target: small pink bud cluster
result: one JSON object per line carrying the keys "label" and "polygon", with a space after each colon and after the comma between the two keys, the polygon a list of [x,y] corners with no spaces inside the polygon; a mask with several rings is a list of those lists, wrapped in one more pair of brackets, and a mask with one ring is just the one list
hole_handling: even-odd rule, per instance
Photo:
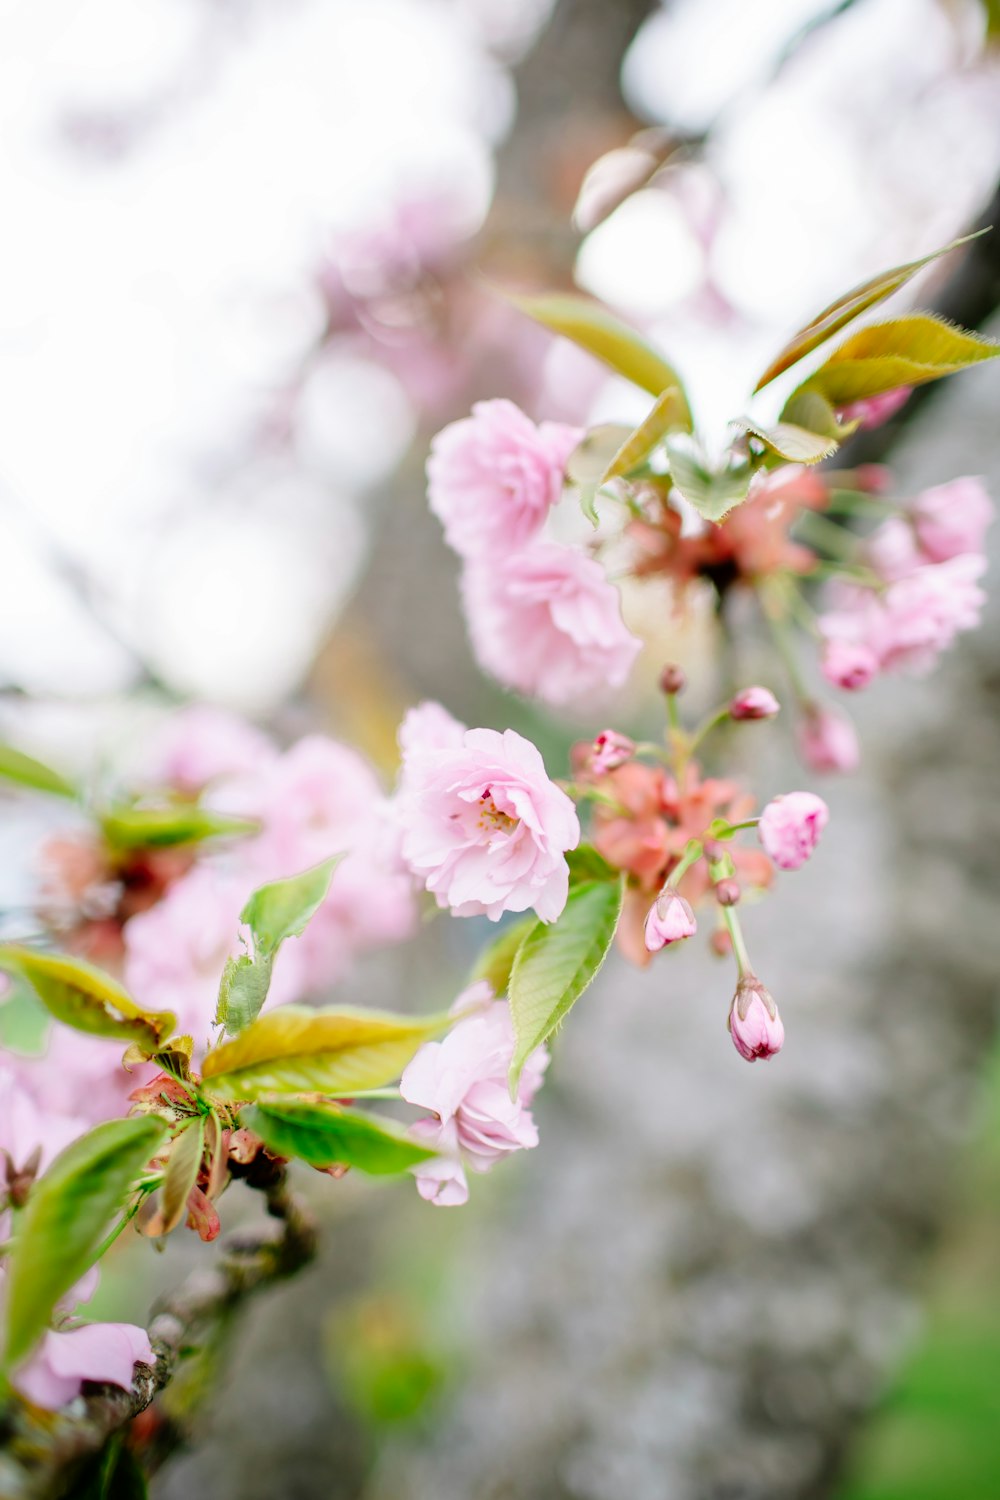
{"label": "small pink bud cluster", "polygon": [[829,810],[822,798],[810,792],[798,791],[775,797],[765,808],[758,822],[758,836],[763,847],[772,860],[782,869],[791,870],[800,868],[812,853],[829,818]]}
{"label": "small pink bud cluster", "polygon": [[697,925],[693,910],[689,902],[668,885],[661,893],[651,908],[646,918],[644,930],[645,946],[649,952],[656,952],[668,945],[685,939],[695,934]]}

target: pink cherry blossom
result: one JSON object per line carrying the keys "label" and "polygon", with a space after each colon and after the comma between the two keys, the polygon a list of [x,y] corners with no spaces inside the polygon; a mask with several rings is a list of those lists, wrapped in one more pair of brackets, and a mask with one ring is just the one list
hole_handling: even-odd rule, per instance
{"label": "pink cherry blossom", "polygon": [[512,730],[501,733],[488,729],[463,730],[460,743],[445,749],[417,742],[404,724],[404,752],[400,786],[395,805],[403,860],[439,902],[461,917],[484,914],[496,921],[504,911],[523,911],[533,907],[541,919],[553,922],[564,908],[568,890],[568,868],[564,855],[579,842],[579,822],[571,799],[549,779],[536,746]]}
{"label": "pink cherry blossom", "polygon": [[569,704],[594,695],[603,696],[625,683],[642,643],[628,631],[622,619],[619,594],[599,563],[576,548],[541,541],[499,562],[466,568],[461,588],[471,641],[479,664],[505,686],[554,704]]}
{"label": "pink cherry blossom", "polygon": [[522,545],[538,531],[561,493],[566,462],[583,435],[579,429],[550,421],[537,426],[507,399],[477,402],[470,417],[451,424],[436,434],[428,464],[429,504],[444,526],[447,541],[461,556],[489,561]]}
{"label": "pink cherry blossom", "polygon": [[840,419],[845,422],[857,422],[865,429],[875,428],[884,424],[905,404],[911,393],[912,388],[904,386],[873,396],[857,400],[839,409]]}
{"label": "pink cherry blossom", "polygon": [[464,1168],[483,1173],[511,1152],[536,1146],[539,1136],[529,1107],[543,1080],[550,1055],[540,1046],[529,1056],[519,1082],[517,1098],[511,1101],[507,1075],[516,1046],[508,1004],[492,1000],[492,988],[482,981],[459,997],[458,1007],[474,1007],[441,1042],[425,1043],[407,1067],[399,1084],[402,1098],[433,1113],[410,1128],[418,1140],[442,1154],[436,1160],[419,1165],[414,1173],[421,1196],[443,1207],[464,1203],[469,1195]]}
{"label": "pink cherry blossom", "polygon": [[765,851],[780,868],[790,870],[800,868],[812,853],[829,818],[829,810],[824,800],[811,792],[799,791],[777,796],[764,808],[758,823],[758,834]]}
{"label": "pink cherry blossom", "polygon": [[831,684],[849,691],[856,691],[868,685],[878,673],[879,661],[874,651],[863,643],[834,638],[827,642],[822,659],[822,668],[824,675]]}
{"label": "pink cherry blossom", "polygon": [[769,1058],[781,1050],[784,1042],[784,1028],[773,1000],[769,993],[755,976],[748,974],[740,978],[729,1015],[728,1024],[734,1045],[742,1057],[749,1062]]}
{"label": "pink cherry blossom", "polygon": [[13,1382],[21,1395],[38,1406],[52,1410],[62,1407],[79,1394],[83,1381],[107,1383],[127,1389],[131,1387],[136,1362],[152,1364],[155,1357],[145,1329],[126,1323],[94,1323],[60,1331],[47,1331],[35,1351],[13,1376]]}
{"label": "pink cherry blossom", "polygon": [[665,946],[692,936],[697,931],[697,923],[690,903],[668,887],[660,894],[647,915],[644,928],[645,948],[650,952],[657,952]]}
{"label": "pink cherry blossom", "polygon": [[917,497],[911,509],[914,528],[919,545],[926,557],[935,562],[946,562],[962,554],[981,553],[987,530],[993,518],[993,503],[981,480],[975,477],[965,476],[924,491]]}
{"label": "pink cherry blossom", "polygon": [[862,618],[863,639],[874,651],[883,670],[898,668],[921,674],[928,672],[958,634],[976,627],[986,595],[976,582],[986,568],[986,558],[970,553],[941,563],[924,566],[891,584],[881,596],[873,596]]}
{"label": "pink cherry blossom", "polygon": [[868,538],[864,548],[865,561],[881,578],[891,581],[907,576],[927,561],[919,546],[914,529],[908,520],[900,516],[894,516],[882,523]]}
{"label": "pink cherry blossom", "polygon": [[[67,1111],[42,1107],[23,1075],[21,1061],[10,1054],[5,1054],[0,1069],[0,1209],[5,1195],[14,1184],[12,1179],[27,1171],[34,1177],[44,1170],[61,1150],[86,1130],[88,1121]],[[0,1227],[5,1216],[0,1212]]]}
{"label": "pink cherry blossom", "polygon": [[43,1110],[74,1117],[91,1125],[126,1114],[129,1093],[153,1074],[153,1069],[140,1065],[127,1072],[121,1065],[123,1044],[114,1040],[78,1032],[64,1025],[52,1024],[44,1054],[19,1060],[17,1066],[19,1077]]}
{"label": "pink cherry blossom", "polygon": [[850,719],[837,711],[817,705],[810,705],[797,727],[797,739],[800,752],[807,765],[816,772],[853,772],[860,764],[860,749],[857,734]]}
{"label": "pink cherry blossom", "polygon": [[763,686],[750,686],[737,693],[728,705],[728,711],[731,718],[738,721],[763,719],[774,717],[780,710],[780,704],[772,692]]}
{"label": "pink cherry blossom", "polygon": [[222,777],[255,771],[276,756],[275,746],[263,733],[236,715],[209,704],[193,704],[176,711],[161,727],[154,739],[147,766],[147,776],[156,783],[169,785],[194,794]]}

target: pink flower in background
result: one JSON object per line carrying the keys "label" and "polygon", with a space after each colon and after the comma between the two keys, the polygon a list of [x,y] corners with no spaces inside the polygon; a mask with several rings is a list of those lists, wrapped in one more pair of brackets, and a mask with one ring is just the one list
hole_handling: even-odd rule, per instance
{"label": "pink flower in background", "polygon": [[697,924],[691,904],[669,887],[663,891],[650,909],[645,922],[644,937],[646,949],[650,952],[657,952],[665,946],[692,936],[697,931]]}
{"label": "pink flower in background", "polygon": [[928,559],[935,562],[945,562],[963,554],[982,552],[987,530],[993,518],[993,503],[981,480],[975,477],[965,476],[922,492],[913,503],[911,511],[915,533],[921,549]]}
{"label": "pink flower in background", "polygon": [[617,769],[631,759],[635,753],[636,745],[632,739],[614,730],[608,729],[598,734],[591,747],[587,768],[592,775],[600,776]]}
{"label": "pink flower in background", "polygon": [[784,1042],[784,1028],[771,995],[755,976],[748,974],[740,978],[728,1018],[728,1024],[734,1045],[742,1057],[750,1062],[771,1057],[781,1050]]}
{"label": "pink flower in background", "polygon": [[466,728],[438,703],[433,701],[425,701],[408,710],[399,728],[398,740],[401,753],[404,758],[415,753],[440,749],[452,749],[461,745]]}
{"label": "pink flower in background", "polygon": [[471,417],[450,424],[438,433],[432,444],[428,468],[430,506],[444,526],[446,540],[461,556],[487,561],[521,546],[540,529],[550,509],[560,498],[567,459],[583,435],[580,429],[549,421],[537,426],[510,401],[499,399],[476,403]]}
{"label": "pink flower in background", "polygon": [[797,728],[797,737],[800,753],[808,766],[816,772],[853,772],[860,764],[860,749],[856,731],[850,719],[837,711],[812,704],[806,711]]}
{"label": "pink flower in background", "polygon": [[622,621],[619,594],[599,563],[579,550],[542,541],[502,561],[467,568],[463,578],[463,600],[473,646],[479,664],[505,686],[560,706],[594,695],[602,695],[624,685],[642,645]]}
{"label": "pink flower in background", "polygon": [[758,836],[766,852],[778,867],[788,870],[800,868],[811,855],[829,818],[829,810],[823,799],[810,792],[798,791],[776,797],[764,808],[758,823]]}
{"label": "pink flower in background", "polygon": [[152,1069],[141,1065],[128,1072],[121,1065],[123,1042],[82,1033],[55,1022],[50,1029],[43,1056],[18,1059],[18,1074],[42,1109],[72,1115],[89,1126],[127,1113],[128,1094],[152,1074]]}
{"label": "pink flower in background", "polygon": [[149,780],[195,794],[222,777],[254,772],[276,757],[275,747],[263,733],[238,716],[208,704],[192,704],[177,711],[161,727],[154,740],[146,771]]}
{"label": "pink flower in background", "polygon": [[977,581],[986,568],[986,559],[972,553],[941,563],[924,566],[891,584],[883,594],[872,601],[863,618],[864,639],[877,656],[883,670],[898,668],[924,674],[933,667],[939,655],[951,645],[958,634],[976,627],[985,596]]}
{"label": "pink flower in background", "polygon": [[79,1394],[84,1381],[113,1384],[128,1390],[131,1386],[136,1362],[154,1364],[153,1352],[146,1330],[124,1323],[94,1323],[60,1331],[47,1331],[35,1351],[13,1376],[13,1384],[26,1399],[43,1408],[57,1410]]}
{"label": "pink flower in background", "polygon": [[904,405],[911,393],[912,388],[904,386],[870,397],[860,399],[839,409],[839,417],[844,422],[858,422],[863,429],[871,429],[883,425]]}
{"label": "pink flower in background", "polygon": [[465,729],[460,743],[444,749],[418,738],[408,717],[400,736],[405,748],[395,815],[400,829],[402,858],[438,901],[459,916],[486,915],[496,921],[503,912],[534,909],[544,921],[554,921],[564,907],[568,890],[568,868],[564,854],[579,843],[580,827],[572,800],[549,779],[537,748],[513,730]]}
{"label": "pink flower in background", "polygon": [[536,1146],[539,1134],[529,1109],[550,1060],[547,1050],[540,1046],[529,1056],[519,1082],[517,1098],[511,1101],[507,1075],[514,1054],[515,1038],[508,1005],[493,1000],[491,985],[482,981],[460,995],[456,1010],[478,1004],[481,1008],[461,1019],[443,1041],[424,1044],[402,1074],[400,1091],[404,1100],[431,1111],[433,1118],[418,1120],[410,1130],[421,1143],[442,1153],[441,1158],[413,1169],[421,1196],[443,1207],[466,1202],[468,1189],[463,1167],[482,1174],[511,1152]]}
{"label": "pink flower in background", "polygon": [[772,692],[761,686],[750,686],[737,693],[728,705],[728,711],[731,717],[738,721],[766,719],[776,716],[780,710],[780,704]]}
{"label": "pink flower in background", "polygon": [[864,554],[865,561],[884,579],[891,581],[907,576],[927,560],[921,552],[913,527],[905,518],[897,516],[884,521],[870,536],[865,543]]}
{"label": "pink flower in background", "polygon": [[16,1194],[20,1178],[25,1174],[32,1180],[47,1168],[57,1154],[87,1129],[87,1120],[70,1114],[66,1109],[57,1110],[41,1106],[22,1074],[20,1060],[6,1052],[0,1065],[0,1238],[6,1239],[8,1232],[3,1200],[13,1190]]}
{"label": "pink flower in background", "polygon": [[879,660],[871,648],[859,642],[835,638],[827,641],[822,660],[822,668],[824,675],[831,684],[849,691],[856,691],[868,685],[879,671]]}

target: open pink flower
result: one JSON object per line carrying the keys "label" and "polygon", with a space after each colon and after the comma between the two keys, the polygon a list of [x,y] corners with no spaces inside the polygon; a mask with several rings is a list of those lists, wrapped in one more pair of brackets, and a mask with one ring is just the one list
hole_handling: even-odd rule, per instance
{"label": "open pink flower", "polygon": [[79,1394],[84,1381],[113,1384],[128,1390],[131,1386],[136,1362],[153,1364],[154,1356],[146,1330],[124,1323],[94,1323],[60,1331],[48,1330],[29,1359],[14,1373],[13,1383],[21,1394],[35,1405],[52,1410],[62,1407]]}
{"label": "open pink flower", "polygon": [[492,1000],[492,988],[482,981],[460,996],[455,1008],[480,1007],[466,1015],[442,1041],[424,1044],[402,1074],[400,1089],[403,1099],[431,1111],[431,1117],[419,1121],[410,1129],[420,1142],[441,1153],[440,1158],[416,1167],[415,1174],[420,1195],[442,1207],[464,1203],[469,1195],[464,1168],[480,1173],[488,1171],[498,1160],[514,1151],[533,1148],[538,1142],[538,1133],[529,1107],[543,1080],[550,1056],[543,1046],[533,1051],[520,1077],[517,1098],[511,1101],[507,1075],[516,1046],[508,1004]]}
{"label": "open pink flower", "polygon": [[583,434],[579,429],[549,422],[537,426],[507,399],[477,402],[471,417],[451,424],[438,433],[432,444],[428,468],[430,507],[444,525],[447,542],[464,557],[489,560],[520,546],[538,531],[550,509],[560,497],[566,461]]}
{"label": "open pink flower", "polygon": [[993,503],[981,480],[971,476],[964,476],[922,492],[914,502],[911,511],[915,533],[921,549],[928,559],[935,562],[945,562],[962,554],[981,553],[987,530],[993,518]]}
{"label": "open pink flower", "polygon": [[810,857],[829,818],[829,810],[824,800],[811,792],[799,791],[775,797],[764,809],[758,822],[758,834],[762,845],[775,864],[786,870],[798,869]]}
{"label": "open pink flower", "polygon": [[533,908],[544,921],[554,921],[563,910],[568,892],[568,868],[564,855],[579,842],[579,822],[571,799],[549,779],[537,747],[511,729],[501,733],[488,729],[463,730],[460,741],[445,749],[421,742],[405,721],[401,736],[404,748],[402,775],[395,805],[403,859],[439,902],[461,917],[484,914],[496,921],[504,911],[522,911]]}
{"label": "open pink flower", "polygon": [[466,568],[461,589],[471,640],[479,664],[505,686],[554,704],[567,704],[623,686],[642,647],[622,621],[619,593],[599,563],[575,548],[541,541],[497,563],[489,562]]}
{"label": "open pink flower", "polygon": [[900,668],[921,674],[929,671],[959,633],[975,628],[986,596],[976,582],[986,567],[985,558],[975,554],[966,554],[941,563],[924,566],[891,584],[878,599],[873,599],[862,617],[863,640],[873,649],[883,669]]}

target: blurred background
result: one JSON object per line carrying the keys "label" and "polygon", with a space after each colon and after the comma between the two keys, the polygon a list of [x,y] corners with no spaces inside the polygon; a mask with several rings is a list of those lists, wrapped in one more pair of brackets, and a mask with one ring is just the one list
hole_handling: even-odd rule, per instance
{"label": "blurred background", "polygon": [[[169,702],[197,697],[242,710],[285,739],[317,726],[357,744],[392,774],[395,724],[408,703],[439,696],[466,722],[521,727],[558,763],[580,727],[501,694],[473,668],[458,609],[454,566],[426,509],[422,474],[430,434],[482,396],[511,395],[534,415],[579,422],[641,416],[643,398],[506,308],[490,284],[586,289],[650,331],[685,373],[701,425],[711,430],[743,406],[752,375],[793,329],[851,283],[1000,217],[1000,10],[987,0],[0,0],[0,200],[4,205],[0,329],[0,734],[60,764],[118,757]],[[824,789],[835,818],[820,858],[753,916],[755,953],[789,1027],[781,1063],[747,1070],[722,1034],[730,977],[697,952],[641,976],[610,965],[567,1031],[539,1110],[543,1147],[482,1184],[464,1214],[432,1211],[405,1188],[321,1180],[311,1193],[328,1222],[321,1265],[250,1312],[221,1365],[172,1395],[192,1442],[156,1479],[157,1500],[196,1496],[424,1500],[995,1500],[1000,1484],[1000,1051],[996,1048],[999,606],[933,683],[881,686],[858,715],[867,755],[860,776]],[[962,473],[985,473],[1000,497],[1000,370],[989,365],[907,407],[854,455],[891,462],[903,494]],[[482,936],[476,923],[434,923],[411,948],[365,961],[340,992],[369,1004],[432,1003],[453,992]],[[1000,332],[1000,232],[922,277],[914,296],[969,325]],[[695,695],[712,695],[711,633],[697,609],[685,624],[633,598],[649,661],[614,722],[644,727],[643,691],[669,654],[693,668]],[[162,1266],[126,1253],[102,1290],[103,1310],[142,1316]],[[753,771],[762,793],[804,776],[776,733]],[[25,827],[4,815],[4,889],[13,888]]]}

